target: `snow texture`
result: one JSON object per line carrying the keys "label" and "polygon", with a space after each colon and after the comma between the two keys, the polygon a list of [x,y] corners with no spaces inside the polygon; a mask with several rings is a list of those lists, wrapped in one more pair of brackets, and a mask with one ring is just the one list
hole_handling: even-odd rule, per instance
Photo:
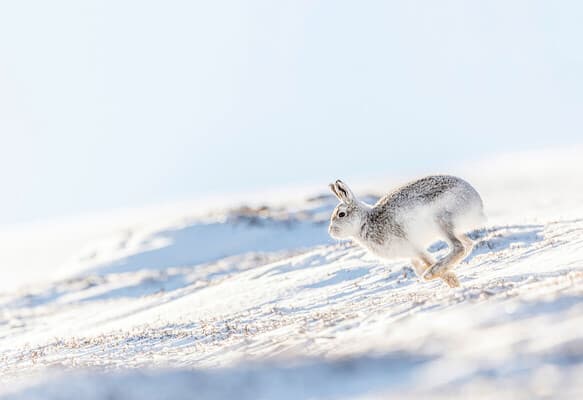
{"label": "snow texture", "polygon": [[[455,172],[471,182],[482,195],[489,220],[483,228],[469,233],[476,245],[470,255],[456,268],[462,287],[455,290],[438,281],[420,282],[405,260],[379,261],[357,246],[329,238],[327,231],[328,217],[337,203],[324,184],[320,195],[254,205],[195,214],[181,209],[167,219],[123,224],[111,221],[111,232],[97,224],[93,235],[85,234],[74,240],[75,229],[60,235],[45,227],[0,234],[6,247],[19,246],[24,260],[33,259],[25,252],[36,252],[36,262],[19,262],[14,250],[0,259],[4,280],[0,297],[0,397],[4,399],[310,399],[463,398],[484,399],[583,398],[583,346],[583,162],[575,150],[521,155],[480,162]],[[51,257],[42,262],[47,239],[65,248],[75,257],[55,268]],[[397,181],[353,189],[372,202],[396,185]],[[449,251],[444,243],[436,242],[428,249],[438,260]]]}

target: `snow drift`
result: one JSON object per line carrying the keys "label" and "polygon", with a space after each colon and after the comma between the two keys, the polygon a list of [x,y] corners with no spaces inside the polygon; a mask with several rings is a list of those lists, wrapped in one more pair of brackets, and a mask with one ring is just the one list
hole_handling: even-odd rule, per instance
{"label": "snow drift", "polygon": [[[12,268],[20,271],[16,285],[5,281],[0,296],[0,394],[7,399],[153,399],[168,398],[249,399],[462,398],[581,398],[583,389],[583,307],[583,164],[575,151],[516,155],[509,160],[484,161],[455,173],[468,179],[482,194],[490,220],[485,228],[470,233],[477,246],[456,270],[463,287],[453,290],[438,281],[420,282],[404,261],[380,262],[352,244],[334,242],[326,233],[327,216],[336,202],[328,194],[254,206],[227,208],[196,216],[184,210],[148,224],[112,222],[110,233],[99,224],[98,234],[71,243],[68,260],[60,265],[59,274],[34,274],[46,267],[39,254],[38,262],[19,265],[15,250],[1,260],[5,280],[10,280]],[[11,236],[7,231],[1,236],[8,245],[18,238],[21,251],[30,251],[52,232],[47,228]],[[442,257],[448,249],[439,241],[429,248],[435,257]],[[395,183],[370,186],[379,195]]]}

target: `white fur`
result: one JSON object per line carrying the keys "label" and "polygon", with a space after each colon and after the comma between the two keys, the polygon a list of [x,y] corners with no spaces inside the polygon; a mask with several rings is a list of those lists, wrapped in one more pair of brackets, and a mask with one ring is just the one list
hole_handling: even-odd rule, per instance
{"label": "white fur", "polygon": [[[481,199],[476,191],[466,182],[458,178],[446,176],[432,176],[416,181],[393,192],[374,206],[369,205],[358,200],[346,184],[339,180],[329,186],[341,202],[332,213],[329,229],[331,236],[338,239],[352,239],[375,255],[381,258],[409,258],[415,262],[422,260],[428,272],[431,256],[424,250],[432,243],[439,239],[445,240],[452,249],[450,256],[451,260],[446,260],[441,264],[435,266],[436,270],[428,275],[432,280],[437,273],[450,275],[441,277],[450,285],[458,285],[457,277],[447,270],[452,267],[446,261],[458,262],[461,251],[467,253],[470,241],[463,233],[476,228],[484,222]],[[435,182],[435,191],[432,185],[432,178]]]}

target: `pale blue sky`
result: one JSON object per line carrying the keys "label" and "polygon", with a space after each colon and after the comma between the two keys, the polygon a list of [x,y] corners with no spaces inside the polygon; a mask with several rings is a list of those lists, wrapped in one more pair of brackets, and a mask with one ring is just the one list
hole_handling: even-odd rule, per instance
{"label": "pale blue sky", "polygon": [[442,170],[461,161],[497,152],[583,143],[583,3],[576,1],[184,1],[18,1],[0,3],[0,180],[3,186],[0,223],[22,222],[88,212],[194,198],[220,192],[236,192],[292,184],[327,182],[333,178],[402,175],[415,170]]}

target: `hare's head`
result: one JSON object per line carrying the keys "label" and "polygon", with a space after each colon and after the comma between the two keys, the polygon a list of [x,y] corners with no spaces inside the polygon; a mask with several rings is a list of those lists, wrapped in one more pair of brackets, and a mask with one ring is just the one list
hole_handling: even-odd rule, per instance
{"label": "hare's head", "polygon": [[335,183],[328,185],[332,191],[340,201],[340,204],[336,206],[331,216],[330,223],[328,230],[330,235],[336,239],[345,239],[356,236],[359,232],[365,219],[366,210],[366,206],[362,203],[358,201],[352,192],[344,182],[338,179]]}

